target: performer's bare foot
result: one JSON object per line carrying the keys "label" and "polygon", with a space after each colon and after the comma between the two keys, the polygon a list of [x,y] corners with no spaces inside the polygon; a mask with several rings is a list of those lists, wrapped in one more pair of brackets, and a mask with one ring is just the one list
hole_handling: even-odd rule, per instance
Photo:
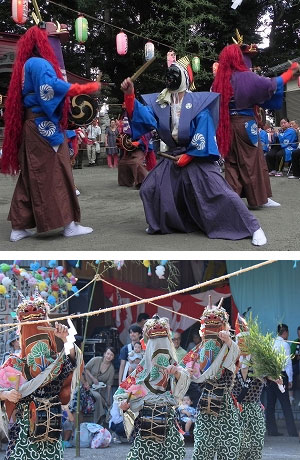
{"label": "performer's bare foot", "polygon": [[277,207],[281,206],[280,203],[277,202],[269,198],[268,197],[268,201],[260,207]]}
{"label": "performer's bare foot", "polygon": [[35,233],[25,229],[23,230],[16,230],[12,229],[10,237],[10,241],[13,242],[15,242],[25,238],[33,236]]}
{"label": "performer's bare foot", "polygon": [[64,227],[63,235],[66,237],[70,237],[82,235],[91,233],[94,230],[90,227],[85,227],[78,224],[73,221],[71,223]]}
{"label": "performer's bare foot", "polygon": [[261,246],[266,244],[267,242],[267,240],[263,230],[261,229],[263,228],[260,228],[254,232],[252,239],[252,244],[254,245]]}

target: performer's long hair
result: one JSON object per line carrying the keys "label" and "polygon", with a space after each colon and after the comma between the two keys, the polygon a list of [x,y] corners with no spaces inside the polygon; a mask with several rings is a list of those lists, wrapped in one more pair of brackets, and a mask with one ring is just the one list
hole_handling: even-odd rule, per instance
{"label": "performer's long hair", "polygon": [[[37,26],[33,26],[20,38],[17,48],[17,53],[9,86],[5,108],[4,118],[5,122],[5,132],[1,162],[1,173],[15,175],[19,172],[20,167],[18,159],[18,151],[21,144],[24,118],[24,108],[22,102],[22,88],[23,70],[25,62],[31,57],[37,56],[46,59],[53,67],[56,73],[57,77],[63,79],[57,59],[47,37],[47,32],[41,29]],[[68,103],[68,98],[66,98],[63,110],[61,125],[63,127],[67,126]]]}
{"label": "performer's long hair", "polygon": [[240,47],[236,43],[225,47],[221,52],[219,58],[219,65],[215,79],[212,86],[212,90],[221,94],[220,113],[220,118],[217,133],[217,140],[219,149],[222,156],[226,157],[229,151],[231,143],[230,117],[229,114],[229,104],[230,100],[233,95],[233,89],[230,81],[234,71],[246,71],[250,70],[245,65]]}

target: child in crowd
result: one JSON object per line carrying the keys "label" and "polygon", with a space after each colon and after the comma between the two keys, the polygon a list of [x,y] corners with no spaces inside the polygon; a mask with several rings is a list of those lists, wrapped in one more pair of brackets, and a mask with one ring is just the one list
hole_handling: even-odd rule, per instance
{"label": "child in crowd", "polygon": [[180,419],[180,422],[183,422],[184,429],[185,431],[184,435],[189,437],[190,433],[190,430],[195,421],[196,409],[191,405],[193,404],[191,399],[190,396],[186,395],[183,398],[182,403],[178,408],[179,415]]}
{"label": "child in crowd", "polygon": [[136,342],[132,351],[128,353],[129,370],[129,374],[130,374],[135,370],[137,366],[141,361],[143,357],[143,353],[142,346],[140,342]]}

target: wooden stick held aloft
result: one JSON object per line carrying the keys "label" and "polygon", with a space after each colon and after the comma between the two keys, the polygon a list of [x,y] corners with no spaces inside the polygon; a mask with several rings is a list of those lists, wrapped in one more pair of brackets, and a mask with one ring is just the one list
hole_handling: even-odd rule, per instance
{"label": "wooden stick held aloft", "polygon": [[153,63],[156,58],[156,56],[154,56],[154,57],[144,63],[130,78],[133,83],[149,66]]}

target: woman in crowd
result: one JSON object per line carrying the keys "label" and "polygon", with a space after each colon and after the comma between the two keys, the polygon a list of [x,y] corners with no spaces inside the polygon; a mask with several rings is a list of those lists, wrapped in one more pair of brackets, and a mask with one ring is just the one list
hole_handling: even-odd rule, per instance
{"label": "woman in crowd", "polygon": [[112,119],[110,122],[110,126],[106,128],[105,135],[106,135],[105,139],[105,143],[107,158],[107,162],[109,167],[112,168],[117,168],[118,166],[118,149],[116,141],[117,137],[119,134],[119,132],[117,128],[116,121]]}
{"label": "woman in crowd", "polygon": [[103,357],[97,356],[93,358],[86,364],[84,372],[85,378],[90,387],[90,391],[95,399],[95,403],[94,422],[97,423],[101,417],[105,415],[105,408],[107,409],[111,406],[112,391],[112,387],[114,379],[115,371],[113,364],[113,361],[115,357],[115,351],[113,347],[108,347],[104,353]]}

